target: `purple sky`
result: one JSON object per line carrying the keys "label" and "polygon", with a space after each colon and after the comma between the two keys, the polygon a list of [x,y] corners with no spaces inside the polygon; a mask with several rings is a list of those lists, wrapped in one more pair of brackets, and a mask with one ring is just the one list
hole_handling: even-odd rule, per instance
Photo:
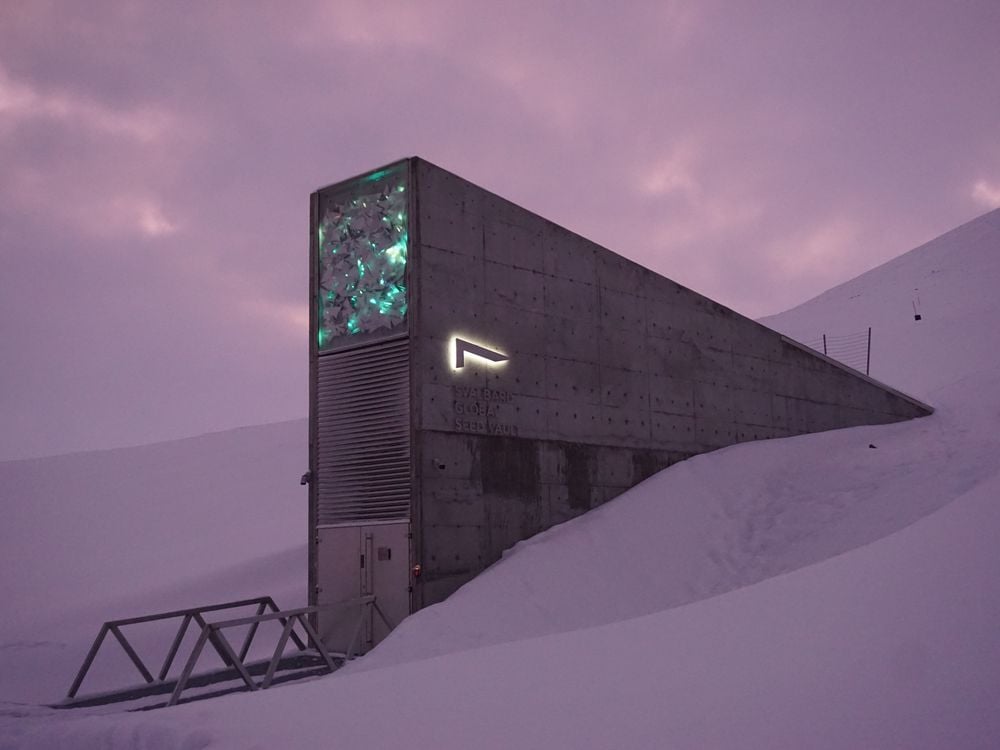
{"label": "purple sky", "polygon": [[308,195],[313,189],[404,156],[420,155],[752,317],[781,311],[1000,204],[1000,4],[995,0],[960,2],[565,2],[278,3],[32,2],[0,4],[0,459],[132,444],[302,416],[306,413]]}

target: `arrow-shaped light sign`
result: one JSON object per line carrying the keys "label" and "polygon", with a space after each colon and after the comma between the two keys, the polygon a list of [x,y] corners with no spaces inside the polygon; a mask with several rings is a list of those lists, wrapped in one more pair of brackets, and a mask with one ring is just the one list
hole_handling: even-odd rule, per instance
{"label": "arrow-shaped light sign", "polygon": [[489,364],[498,364],[508,360],[509,357],[499,352],[457,337],[454,340],[455,351],[454,368],[455,370],[465,367],[465,357],[467,354],[483,359]]}

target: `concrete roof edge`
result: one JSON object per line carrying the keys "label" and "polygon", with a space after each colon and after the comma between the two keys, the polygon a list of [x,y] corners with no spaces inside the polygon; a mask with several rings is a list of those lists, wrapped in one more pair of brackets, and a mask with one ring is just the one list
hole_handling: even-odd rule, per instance
{"label": "concrete roof edge", "polygon": [[312,191],[313,194],[359,181],[372,174],[390,169],[404,163],[413,164],[420,157],[412,156],[408,156],[399,158],[393,161],[372,169],[369,169],[349,177],[318,187]]}
{"label": "concrete roof edge", "polygon": [[824,361],[844,371],[873,385],[926,411],[927,415],[934,414],[935,408],[919,400],[838,361],[814,349],[783,334],[779,334],[782,341]]}

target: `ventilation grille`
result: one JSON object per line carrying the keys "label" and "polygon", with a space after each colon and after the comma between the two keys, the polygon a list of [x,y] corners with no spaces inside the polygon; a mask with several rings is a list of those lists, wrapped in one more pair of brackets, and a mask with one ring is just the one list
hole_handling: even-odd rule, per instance
{"label": "ventilation grille", "polygon": [[327,525],[408,519],[410,511],[410,432],[408,339],[402,338],[350,351],[321,356],[318,360],[317,407],[317,463],[316,468],[318,525]]}

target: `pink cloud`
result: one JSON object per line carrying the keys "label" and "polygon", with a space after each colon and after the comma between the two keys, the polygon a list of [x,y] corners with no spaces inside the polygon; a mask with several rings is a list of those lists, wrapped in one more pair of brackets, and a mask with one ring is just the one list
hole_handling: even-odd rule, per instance
{"label": "pink cloud", "polygon": [[1000,207],[1000,185],[984,180],[977,180],[972,188],[971,196],[975,202],[987,209],[991,209]]}

